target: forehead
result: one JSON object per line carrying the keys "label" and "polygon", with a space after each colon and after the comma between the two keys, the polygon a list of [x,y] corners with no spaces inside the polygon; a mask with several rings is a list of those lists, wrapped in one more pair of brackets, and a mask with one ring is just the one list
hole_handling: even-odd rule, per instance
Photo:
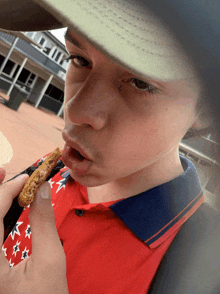
{"label": "forehead", "polygon": [[75,46],[83,50],[85,50],[85,48],[81,45],[79,41],[77,41],[77,39],[73,36],[74,32],[69,30],[70,29],[68,29],[65,34],[64,36],[65,40],[70,42],[71,43]]}

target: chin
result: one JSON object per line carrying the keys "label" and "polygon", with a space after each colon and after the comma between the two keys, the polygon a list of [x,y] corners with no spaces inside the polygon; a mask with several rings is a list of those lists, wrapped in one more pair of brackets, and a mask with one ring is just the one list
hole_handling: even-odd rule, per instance
{"label": "chin", "polygon": [[76,181],[82,185],[86,187],[93,187],[100,186],[109,182],[111,181],[109,179],[109,181],[105,179],[105,181],[101,176],[93,175],[89,174],[83,175],[82,176],[75,173],[74,171],[70,170],[70,175],[72,179]]}

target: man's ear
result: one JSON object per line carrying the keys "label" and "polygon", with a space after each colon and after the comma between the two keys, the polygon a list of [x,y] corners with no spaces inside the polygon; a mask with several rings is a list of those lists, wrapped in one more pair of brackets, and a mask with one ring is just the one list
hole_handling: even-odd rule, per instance
{"label": "man's ear", "polygon": [[190,127],[196,130],[198,130],[207,129],[207,128],[212,126],[212,120],[207,115],[203,115],[201,114],[197,116],[192,126]]}
{"label": "man's ear", "polygon": [[212,120],[207,116],[199,114],[196,118],[190,129],[189,129],[183,138],[183,140],[185,139],[194,138],[206,135],[212,132],[213,130]]}

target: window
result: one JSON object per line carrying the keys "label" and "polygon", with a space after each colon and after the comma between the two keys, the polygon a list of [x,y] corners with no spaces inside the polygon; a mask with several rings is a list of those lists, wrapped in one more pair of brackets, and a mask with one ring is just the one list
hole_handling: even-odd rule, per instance
{"label": "window", "polygon": [[35,74],[31,74],[29,77],[29,78],[26,83],[28,86],[32,85],[32,84],[35,79],[36,75]]}
{"label": "window", "polygon": [[44,47],[43,52],[48,55],[49,55],[53,47],[53,44],[48,40],[47,39],[45,44],[44,42]]}
{"label": "window", "polygon": [[8,60],[3,70],[4,73],[8,75],[10,75],[15,65],[15,63],[10,60]]}
{"label": "window", "polygon": [[25,84],[28,77],[29,77],[30,73],[30,71],[29,71],[24,68],[23,68],[18,78],[18,82],[19,81]]}
{"label": "window", "polygon": [[63,90],[60,98],[60,100],[63,104],[64,100],[64,93]]}
{"label": "window", "polygon": [[[27,35],[32,38],[35,42],[42,46],[42,48],[41,49],[37,48],[39,51],[47,55],[56,62],[60,64],[64,69],[67,69],[68,65],[69,62],[62,60],[67,57],[64,54],[64,51],[61,50],[63,49],[56,46],[56,45],[49,40],[49,38],[42,33],[40,32],[26,32],[26,36]],[[64,55],[64,56],[62,59],[62,55]]]}
{"label": "window", "polygon": [[50,84],[47,89],[45,94],[61,102],[63,102],[64,92],[56,87]]}
{"label": "window", "polygon": [[45,38],[42,37],[39,42],[39,43],[42,47],[45,42],[46,41]]}
{"label": "window", "polygon": [[36,42],[44,48],[40,49],[39,48],[37,49],[44,53],[48,55],[50,54],[52,47],[53,49],[53,44],[43,35],[39,32],[26,32],[26,36],[27,35],[30,37]]}
{"label": "window", "polygon": [[37,32],[34,37],[34,41],[38,43],[39,43],[40,40],[42,36],[39,32]]}
{"label": "window", "polygon": [[59,63],[63,68],[67,70],[67,69],[69,62],[70,61],[64,60],[68,57],[64,55],[63,56],[60,62]]}
{"label": "window", "polygon": [[62,58],[59,63],[61,65],[63,65],[65,63],[67,56],[65,55],[64,54]]}
{"label": "window", "polygon": [[0,66],[3,64],[5,57],[1,55],[0,56]]}
{"label": "window", "polygon": [[55,58],[54,57],[57,51],[57,49],[55,49],[53,53],[51,58]]}
{"label": "window", "polygon": [[60,60],[59,64],[62,65],[63,65],[64,61],[64,60],[66,57],[67,56],[62,56],[64,57]]}
{"label": "window", "polygon": [[62,53],[60,52],[58,52],[56,57],[55,60],[57,63]]}
{"label": "window", "polygon": [[[28,69],[23,68],[18,78],[18,82],[19,81],[28,86],[32,86],[31,85],[33,82],[36,76],[36,75],[27,70]],[[14,79],[17,74],[18,71],[20,67],[20,65],[17,65],[17,66],[13,74],[12,78]]]}

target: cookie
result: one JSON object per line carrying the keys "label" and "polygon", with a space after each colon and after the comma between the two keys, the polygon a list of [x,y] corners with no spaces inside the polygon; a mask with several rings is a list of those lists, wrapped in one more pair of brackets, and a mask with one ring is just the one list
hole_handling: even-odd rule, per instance
{"label": "cookie", "polygon": [[56,148],[45,160],[32,174],[28,179],[23,188],[18,198],[18,202],[21,207],[25,207],[32,203],[37,192],[40,187],[45,181],[50,174],[52,170],[56,165],[59,159],[61,158],[62,154],[59,148]]}

